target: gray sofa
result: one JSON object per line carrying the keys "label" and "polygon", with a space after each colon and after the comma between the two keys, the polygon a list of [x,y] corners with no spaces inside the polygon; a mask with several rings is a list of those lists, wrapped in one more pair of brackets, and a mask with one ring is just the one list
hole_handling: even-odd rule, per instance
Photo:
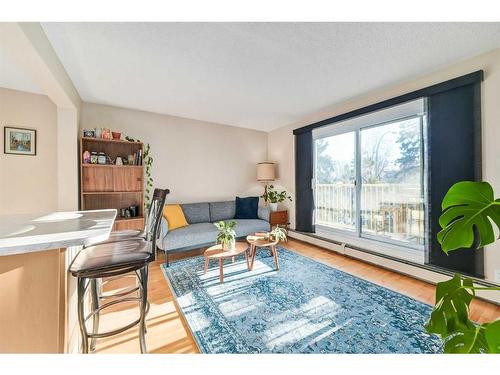
{"label": "gray sofa", "polygon": [[180,204],[188,224],[190,225],[169,231],[167,220],[163,217],[161,223],[158,244],[159,248],[165,251],[168,266],[168,254],[182,252],[213,245],[216,239],[218,231],[213,222],[221,221],[234,220],[237,224],[235,228],[237,238],[241,239],[254,232],[271,230],[269,221],[270,209],[262,206],[258,208],[258,219],[234,219],[235,213],[235,201],[226,201],[224,202],[214,202],[202,203]]}

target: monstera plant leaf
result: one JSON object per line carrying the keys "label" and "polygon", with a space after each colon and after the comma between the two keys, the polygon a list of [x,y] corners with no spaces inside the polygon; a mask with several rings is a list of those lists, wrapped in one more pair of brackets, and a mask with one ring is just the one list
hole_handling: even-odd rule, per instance
{"label": "monstera plant leaf", "polygon": [[485,328],[480,325],[475,325],[472,327],[461,331],[451,336],[445,341],[444,350],[446,353],[477,354],[489,352],[489,346],[485,336]]}
{"label": "monstera plant leaf", "polygon": [[488,182],[479,182],[465,181],[454,184],[449,190],[444,198],[442,205],[443,213],[439,220],[440,225],[443,229],[438,234],[438,240],[443,250],[447,253],[453,250],[471,247],[475,242],[475,231],[477,231],[478,239],[478,248],[496,241],[491,220],[500,228],[500,199],[495,200],[492,187]]}
{"label": "monstera plant leaf", "polygon": [[438,283],[436,289],[436,304],[425,327],[428,333],[438,334],[444,342],[444,349],[445,353],[500,353],[500,320],[480,325],[474,322],[469,319],[469,306],[475,294],[472,279],[455,274],[453,278],[447,281]]}
{"label": "monstera plant leaf", "polygon": [[444,340],[449,336],[461,330],[468,330],[474,328],[474,324],[469,319],[469,306],[474,296],[474,290],[468,288],[473,286],[473,281],[469,278],[462,278],[456,273],[453,278],[447,281],[438,283],[436,289],[436,304],[426,325],[427,332],[438,334]]}
{"label": "monstera plant leaf", "polygon": [[493,322],[484,324],[483,325],[485,328],[485,337],[488,344],[488,348],[490,353],[500,353],[500,319]]}
{"label": "monstera plant leaf", "polygon": [[446,353],[500,353],[500,320],[489,323],[485,323],[481,325],[474,324],[472,327],[459,331],[448,337],[445,341],[444,349]]}

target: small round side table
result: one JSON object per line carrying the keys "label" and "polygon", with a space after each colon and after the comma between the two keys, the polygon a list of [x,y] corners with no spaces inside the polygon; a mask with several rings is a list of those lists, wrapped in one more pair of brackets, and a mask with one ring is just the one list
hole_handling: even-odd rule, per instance
{"label": "small round side table", "polygon": [[247,265],[247,269],[250,270],[248,255],[248,244],[244,242],[236,242],[234,250],[223,250],[221,243],[210,247],[204,252],[205,264],[204,271],[207,272],[210,260],[214,259],[219,261],[219,265],[220,281],[222,284],[224,281],[224,275],[223,270],[224,260],[231,257],[234,263],[234,257],[243,253],[244,253]]}
{"label": "small round side table", "polygon": [[269,247],[274,258],[275,270],[278,271],[279,269],[279,264],[278,253],[276,247],[279,241],[278,240],[272,241],[261,238],[256,234],[250,235],[245,238],[250,245],[250,263],[249,270],[252,270],[253,268],[257,250],[259,248],[265,247]]}

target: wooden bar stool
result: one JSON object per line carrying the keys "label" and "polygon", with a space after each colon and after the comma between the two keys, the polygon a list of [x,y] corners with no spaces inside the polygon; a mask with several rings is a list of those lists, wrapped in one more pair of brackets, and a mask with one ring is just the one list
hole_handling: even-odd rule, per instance
{"label": "wooden bar stool", "polygon": [[[144,237],[133,237],[119,241],[107,242],[88,247],[80,251],[70,265],[69,270],[77,280],[78,304],[78,317],[82,341],[82,353],[89,353],[89,339],[92,339],[91,348],[95,348],[95,340],[121,333],[139,324],[139,337],[141,353],[147,353],[145,339],[146,325],[145,320],[149,305],[147,300],[148,268],[149,263],[155,260],[156,252],[156,241],[164,203],[169,190],[155,189],[148,217],[148,222],[145,230]],[[140,317],[123,327],[111,331],[99,333],[99,313],[106,308],[120,303],[138,301],[140,309]],[[125,276],[131,273],[138,279],[138,285],[127,290],[110,295],[100,296],[97,289],[97,280],[110,277]],[[90,313],[85,315],[85,298],[90,286],[91,300]],[[92,332],[88,332],[86,324],[92,317]],[[103,304],[99,303],[101,298],[112,298],[112,300]],[[136,296],[131,294],[138,292]]]}

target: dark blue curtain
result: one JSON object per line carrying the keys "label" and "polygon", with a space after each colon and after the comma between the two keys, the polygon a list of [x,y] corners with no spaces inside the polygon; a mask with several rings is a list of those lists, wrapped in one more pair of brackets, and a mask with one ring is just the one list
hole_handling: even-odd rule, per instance
{"label": "dark blue curtain", "polygon": [[308,131],[295,136],[295,156],[296,172],[295,181],[296,187],[295,192],[296,222],[295,229],[304,232],[314,232],[314,202],[312,185],[313,171],[313,148],[312,131]]}
{"label": "dark blue curtain", "polygon": [[428,130],[428,158],[429,164],[428,171],[429,203],[428,207],[429,237],[427,263],[432,265],[478,277],[484,277],[484,271],[483,250],[462,249],[450,252],[448,256],[443,252],[437,240],[437,234],[440,230],[439,219],[441,212],[441,203],[448,189],[456,182],[466,180],[481,180],[481,127],[480,82],[478,82],[442,92],[428,97],[428,111],[429,115]]}

